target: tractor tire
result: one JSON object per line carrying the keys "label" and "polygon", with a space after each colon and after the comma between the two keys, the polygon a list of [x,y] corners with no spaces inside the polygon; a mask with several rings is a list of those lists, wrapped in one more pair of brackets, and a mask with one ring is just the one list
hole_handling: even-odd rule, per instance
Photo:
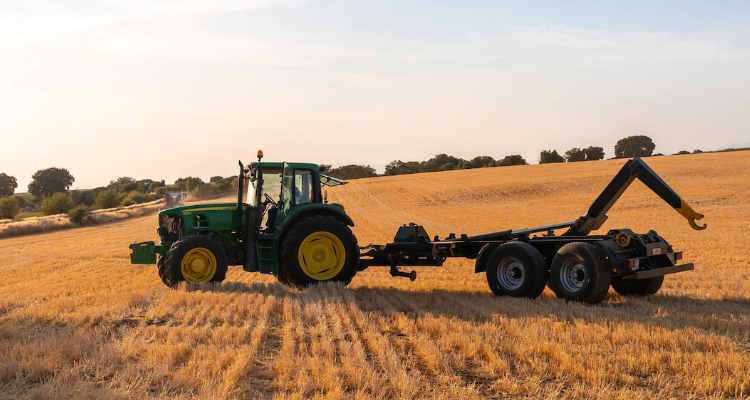
{"label": "tractor tire", "polygon": [[279,282],[283,284],[288,285],[290,284],[289,280],[288,280],[284,271],[283,268],[280,267],[278,273],[276,277],[278,281]]}
{"label": "tractor tire", "polygon": [[664,280],[664,276],[650,278],[639,280],[627,280],[619,278],[612,280],[611,284],[613,289],[619,294],[625,296],[647,296],[656,294],[660,289]]}
{"label": "tractor tire", "polygon": [[205,235],[189,235],[181,238],[172,244],[164,260],[163,265],[162,281],[170,288],[176,288],[180,281],[185,281],[189,283],[198,285],[210,282],[219,282],[225,279],[228,267],[227,256],[221,244]]}
{"label": "tractor tire", "polygon": [[281,246],[281,259],[279,275],[279,280],[285,279],[290,286],[303,287],[320,282],[333,281],[348,284],[356,274],[359,261],[359,249],[356,238],[346,224],[330,216],[319,215],[302,219],[293,226],[284,237]]}
{"label": "tractor tire", "polygon": [[496,296],[504,296],[534,298],[538,297],[544,290],[547,279],[547,268],[542,255],[539,251],[528,243],[518,242],[509,242],[495,248],[489,258],[486,267],[486,276],[489,287]]}
{"label": "tractor tire", "polygon": [[601,251],[591,244],[582,242],[572,242],[561,247],[553,259],[550,274],[550,284],[557,297],[567,300],[593,304],[597,304],[604,300],[608,292],[610,285],[609,265]]}
{"label": "tractor tire", "polygon": [[165,285],[169,286],[169,284],[166,277],[165,260],[165,256],[163,256],[159,254],[157,254],[157,260],[156,264],[157,266],[158,274],[161,280]]}

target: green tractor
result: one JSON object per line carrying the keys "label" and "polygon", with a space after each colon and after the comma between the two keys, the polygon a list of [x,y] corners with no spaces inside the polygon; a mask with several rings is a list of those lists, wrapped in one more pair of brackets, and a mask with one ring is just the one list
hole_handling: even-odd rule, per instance
{"label": "green tractor", "polygon": [[160,244],[150,241],[130,245],[132,264],[156,264],[160,278],[165,285],[174,288],[183,280],[195,285],[224,281],[229,265],[241,265],[245,271],[274,274],[280,282],[294,286],[302,286],[325,281],[350,282],[357,272],[360,253],[356,238],[348,227],[355,225],[341,204],[327,204],[327,196],[322,193],[322,187],[342,185],[347,182],[321,174],[318,165],[306,163],[261,162],[263,153],[258,151],[258,161],[246,167],[240,162],[240,169],[237,202],[183,206],[164,210],[158,213]]}

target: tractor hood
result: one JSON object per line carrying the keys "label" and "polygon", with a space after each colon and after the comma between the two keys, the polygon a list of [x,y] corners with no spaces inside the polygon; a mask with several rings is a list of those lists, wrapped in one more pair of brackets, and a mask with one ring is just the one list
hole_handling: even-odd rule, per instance
{"label": "tractor hood", "polygon": [[200,204],[177,207],[172,208],[161,211],[158,215],[167,214],[173,215],[178,214],[188,215],[196,212],[213,211],[231,211],[237,209],[237,203],[214,203],[210,204]]}

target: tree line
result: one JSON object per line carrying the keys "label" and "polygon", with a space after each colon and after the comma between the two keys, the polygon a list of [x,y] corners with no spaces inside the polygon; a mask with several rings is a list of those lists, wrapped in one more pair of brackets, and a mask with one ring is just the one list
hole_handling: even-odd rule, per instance
{"label": "tree line", "polygon": [[[439,154],[425,161],[410,161],[394,160],[387,164],[383,176],[397,175],[455,170],[520,165],[528,165],[527,161],[520,155],[509,155],[499,159],[495,159],[491,156],[477,156],[471,159],[465,159],[445,154]],[[540,164],[590,161],[603,159],[605,155],[603,148],[598,146],[591,146],[580,148],[573,148],[560,155],[556,150],[541,150],[538,161]],[[615,146],[615,154],[617,158],[651,156],[655,147],[652,140],[646,136],[632,136],[621,139]],[[320,166],[324,173],[343,179],[357,179],[378,176],[376,170],[369,165],[358,165],[352,164],[334,168],[329,164],[321,164]]]}

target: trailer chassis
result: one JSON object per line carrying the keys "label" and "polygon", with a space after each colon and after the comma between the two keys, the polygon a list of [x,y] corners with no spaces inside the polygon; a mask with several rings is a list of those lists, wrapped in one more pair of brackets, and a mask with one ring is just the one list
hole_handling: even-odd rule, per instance
{"label": "trailer chassis", "polygon": [[[507,230],[472,236],[451,234],[442,239],[436,236],[431,240],[423,226],[410,223],[399,228],[392,243],[384,245],[369,245],[361,248],[359,271],[372,266],[389,266],[391,276],[416,279],[416,271],[404,272],[399,268],[419,266],[441,266],[449,258],[475,259],[475,273],[485,272],[491,289],[497,295],[520,297],[537,297],[548,284],[559,298],[590,303],[602,302],[611,284],[617,292],[626,295],[644,295],[655,294],[661,286],[665,275],[694,269],[693,263],[680,263],[683,253],[674,251],[672,246],[654,231],[639,234],[627,229],[610,230],[605,235],[590,235],[592,231],[600,228],[607,218],[606,214],[633,181],[639,179],[684,217],[693,229],[700,230],[707,228],[696,223],[704,216],[696,212],[683,200],[641,159],[635,158],[628,161],[590,207],[587,213],[574,221],[518,230]],[[565,229],[561,235],[555,233]]]}

